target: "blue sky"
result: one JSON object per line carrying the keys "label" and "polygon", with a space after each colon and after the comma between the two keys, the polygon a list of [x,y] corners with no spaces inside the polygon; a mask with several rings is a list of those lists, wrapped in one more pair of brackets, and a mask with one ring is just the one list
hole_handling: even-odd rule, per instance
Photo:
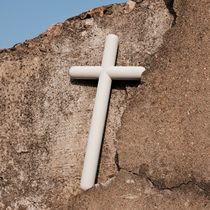
{"label": "blue sky", "polygon": [[56,0],[17,0],[0,0],[0,49],[13,47],[17,42],[23,42],[28,39],[33,38],[37,36],[41,33],[45,31],[49,28],[51,24],[55,23],[62,22],[69,18],[77,15],[90,9],[96,8],[103,5],[107,5],[115,3],[123,3],[129,0]]}

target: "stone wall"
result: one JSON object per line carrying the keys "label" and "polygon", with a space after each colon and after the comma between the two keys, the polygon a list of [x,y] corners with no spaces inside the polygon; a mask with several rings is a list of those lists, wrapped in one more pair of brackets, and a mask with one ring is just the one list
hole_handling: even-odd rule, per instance
{"label": "stone wall", "polygon": [[[203,209],[209,207],[208,197],[209,187],[209,89],[209,6],[205,0],[192,2],[178,0],[173,4],[177,15],[177,24],[171,29],[173,19],[163,1],[143,0],[145,1],[131,1],[121,4],[115,4],[94,9],[60,23],[52,25],[48,30],[34,39],[17,44],[13,48],[0,50],[1,101],[0,130],[0,209],[8,209],[93,209],[106,209],[110,204],[110,209],[133,209],[134,201],[138,203],[137,209],[162,209],[170,199],[178,199],[183,195],[183,206],[191,206],[195,209],[200,205]],[[113,82],[109,108],[97,182],[96,186],[83,193],[79,187],[88,135],[96,91],[97,81],[86,81],[70,80],[68,70],[73,66],[97,66],[101,64],[106,35],[114,33],[119,37],[119,47],[116,66],[144,66],[147,70],[142,74],[141,84],[134,82]],[[147,199],[153,195],[159,197],[159,206],[155,204],[156,200]],[[200,201],[193,207],[192,202],[199,196]],[[120,156],[116,162],[116,150]],[[127,207],[122,207],[122,199]],[[140,199],[140,194],[145,196]]]}

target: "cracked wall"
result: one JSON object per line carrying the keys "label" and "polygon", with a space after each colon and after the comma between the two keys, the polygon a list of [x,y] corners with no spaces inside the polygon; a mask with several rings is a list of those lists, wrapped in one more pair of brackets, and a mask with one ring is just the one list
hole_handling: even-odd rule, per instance
{"label": "cracked wall", "polygon": [[[1,125],[0,129],[1,135],[0,158],[0,191],[1,209],[67,209],[68,200],[81,192],[79,187],[92,113],[96,91],[97,81],[71,81],[67,71],[73,66],[101,65],[105,39],[108,34],[115,33],[120,39],[117,65],[149,65],[149,59],[163,42],[162,36],[170,27],[172,19],[165,6],[164,2],[160,1],[155,2],[147,0],[140,3],[132,1],[119,5],[115,4],[94,9],[67,20],[63,23],[54,24],[46,31],[34,39],[19,43],[10,49],[4,49],[0,51],[1,100]],[[117,142],[116,134],[121,125],[121,118],[126,108],[137,91],[138,83],[126,82],[114,82],[111,97],[98,177],[98,183],[105,182],[118,173],[117,168],[113,160],[115,155]]]}
{"label": "cracked wall", "polygon": [[119,171],[118,175],[105,184],[97,185],[93,188],[69,201],[69,209],[76,209],[88,207],[98,209],[199,209],[209,209],[209,195],[210,191],[209,184],[209,153],[210,125],[209,98],[209,91],[210,86],[209,79],[209,54],[210,33],[209,22],[209,8],[210,4],[206,1],[184,1],[178,0],[174,2],[174,9],[177,15],[176,25],[167,31],[163,37],[163,43],[156,53],[153,54],[147,67],[147,71],[144,72],[141,79],[142,83],[137,88],[135,95],[130,102],[123,114],[122,119],[122,125],[117,133],[117,138],[115,162]]}
{"label": "cracked wall", "polygon": [[158,190],[150,181],[144,177],[122,170],[118,175],[118,176],[111,179],[107,182],[103,184],[97,185],[93,188],[85,192],[81,195],[75,196],[71,201],[69,205],[69,209],[88,209],[86,208],[95,209],[130,209],[169,209],[173,210],[180,209],[209,209],[210,202],[208,194],[192,183],[178,187],[178,188]]}
{"label": "cracked wall", "polygon": [[[0,209],[100,209],[104,208],[131,209],[162,209],[168,206],[172,208],[209,209],[209,130],[209,68],[209,29],[208,25],[209,5],[203,0],[194,2],[177,0],[173,3],[177,16],[176,25],[171,28],[174,17],[170,15],[164,1],[136,0],[118,5],[117,4],[96,8],[58,24],[52,25],[48,30],[32,40],[17,44],[13,48],[0,50],[1,101],[0,154]],[[119,36],[118,66],[144,66],[147,70],[142,74],[141,84],[134,82],[113,82],[110,103],[98,177],[98,184],[86,192],[81,192],[79,186],[97,84],[97,81],[70,81],[68,71],[71,66],[96,66],[101,65],[105,39],[110,32]],[[118,168],[113,160],[118,150]]]}
{"label": "cracked wall", "polygon": [[164,36],[164,42],[158,52],[153,57],[150,67],[143,75],[142,80],[144,83],[138,87],[137,97],[133,98],[125,112],[122,119],[122,125],[118,132],[117,140],[119,139],[117,148],[119,155],[119,166],[151,178],[155,184],[161,188],[177,186],[181,183],[185,183],[192,181],[200,186],[205,190],[210,191],[209,184],[209,157],[210,152],[209,135],[209,75],[209,30],[207,18],[209,14],[207,10],[201,10],[206,6],[205,2],[195,6],[186,1],[185,3],[177,1],[175,6],[178,16],[176,26],[169,30]]}

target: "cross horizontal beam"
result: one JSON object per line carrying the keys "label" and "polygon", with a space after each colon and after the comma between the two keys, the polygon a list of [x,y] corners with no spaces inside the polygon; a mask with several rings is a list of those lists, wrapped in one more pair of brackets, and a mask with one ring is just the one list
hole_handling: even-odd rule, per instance
{"label": "cross horizontal beam", "polygon": [[141,76],[141,73],[146,69],[143,67],[129,67],[117,66],[109,67],[106,69],[104,69],[100,66],[87,66],[89,67],[83,66],[78,66],[76,67],[72,67],[71,70],[70,74],[73,79],[98,79],[101,73],[104,72],[113,80],[139,80]]}

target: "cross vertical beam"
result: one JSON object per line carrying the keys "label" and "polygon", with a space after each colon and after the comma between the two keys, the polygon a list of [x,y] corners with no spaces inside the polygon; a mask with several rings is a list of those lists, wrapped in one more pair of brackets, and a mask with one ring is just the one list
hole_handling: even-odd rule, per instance
{"label": "cross vertical beam", "polygon": [[[91,124],[88,140],[88,144],[87,146],[85,160],[82,174],[81,185],[80,185],[82,189],[88,189],[94,185],[96,176],[102,140],[106,118],[107,110],[108,106],[112,80],[105,72],[102,72],[99,77],[95,102]],[[118,45],[118,37],[114,35],[110,35],[106,40],[102,63],[102,68],[104,69],[115,65],[116,58]]]}
{"label": "cross vertical beam", "polygon": [[103,55],[102,65],[97,67],[72,67],[69,72],[72,79],[99,79],[98,83],[96,96],[92,119],[90,129],[84,164],[80,186],[82,190],[86,190],[92,187],[95,182],[98,164],[101,146],[108,106],[110,94],[112,79],[121,80],[136,80],[140,79],[141,75],[146,68],[140,67],[115,67],[115,64],[118,46],[118,36],[111,34],[106,39],[105,47]]}

